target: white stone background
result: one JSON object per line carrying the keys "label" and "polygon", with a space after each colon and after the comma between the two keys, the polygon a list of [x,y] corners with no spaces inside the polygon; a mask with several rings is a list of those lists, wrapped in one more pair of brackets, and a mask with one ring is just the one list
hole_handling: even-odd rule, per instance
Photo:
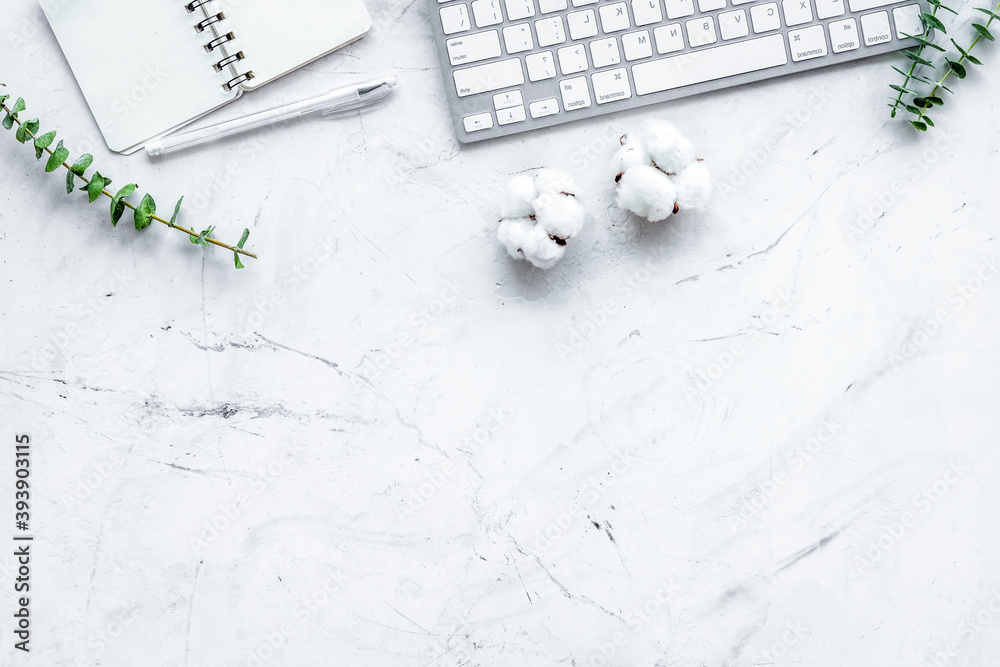
{"label": "white stone background", "polygon": [[[2,8],[0,78],[75,150],[88,148],[115,183],[139,182],[165,207],[186,194],[185,221],[234,242],[246,225],[259,260],[236,272],[224,251],[204,251],[165,227],[112,229],[101,205],[64,195],[62,175],[48,175],[9,134],[0,139],[0,436],[8,445],[0,467],[0,504],[13,524],[13,437],[28,432],[33,438],[32,652],[13,650],[13,556],[4,558],[0,655],[10,665],[466,665],[509,666],[993,665],[1000,650],[997,490],[998,317],[996,152],[998,146],[996,48],[981,48],[988,67],[959,82],[934,131],[919,137],[884,106],[898,54],[464,148],[454,141],[424,4],[369,0],[375,26],[365,39],[239,101],[211,119],[295,99],[360,78],[395,73],[402,86],[387,104],[342,119],[313,119],[155,161],[109,153],[35,1],[9,0]],[[653,115],[671,120],[697,144],[719,187],[708,211],[649,226],[616,210],[606,162],[619,135]],[[559,265],[546,273],[509,259],[494,240],[498,194],[506,178],[544,165],[574,173],[592,219]]]}

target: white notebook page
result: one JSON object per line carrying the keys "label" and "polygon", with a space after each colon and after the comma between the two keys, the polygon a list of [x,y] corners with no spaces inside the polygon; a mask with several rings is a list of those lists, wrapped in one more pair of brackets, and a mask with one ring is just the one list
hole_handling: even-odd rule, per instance
{"label": "white notebook page", "polygon": [[109,147],[116,152],[132,152],[153,137],[181,126],[235,99],[241,91],[224,91],[223,84],[230,79],[230,71],[216,72],[212,65],[223,57],[221,52],[207,53],[203,47],[213,36],[211,32],[197,33],[193,26],[203,17],[198,13],[188,14],[183,0],[76,0],[62,3],[44,3],[47,17]]}
{"label": "white notebook page", "polygon": [[231,51],[243,50],[247,59],[238,65],[240,71],[252,70],[255,78],[241,87],[246,90],[252,90],[325,55],[363,36],[371,26],[371,20],[361,0],[287,0],[280,2],[273,0],[215,0],[207,5],[211,13],[224,10],[227,20],[221,26],[236,33],[236,39],[229,47]]}

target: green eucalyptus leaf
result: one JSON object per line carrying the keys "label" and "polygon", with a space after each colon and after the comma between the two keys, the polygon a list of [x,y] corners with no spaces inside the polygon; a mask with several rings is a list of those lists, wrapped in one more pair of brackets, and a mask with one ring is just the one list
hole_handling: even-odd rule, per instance
{"label": "green eucalyptus leaf", "polygon": [[944,104],[944,100],[940,97],[936,96],[928,96],[924,99],[926,99],[930,102],[935,105],[939,105],[939,106]]}
{"label": "green eucalyptus leaf", "polygon": [[112,182],[111,179],[106,178],[101,175],[100,172],[96,172],[87,185],[80,189],[87,190],[89,202],[92,203],[100,197],[105,187]]}
{"label": "green eucalyptus leaf", "polygon": [[911,120],[910,122],[913,127],[920,131],[925,132],[927,131],[927,125],[921,121]]}
{"label": "green eucalyptus leaf", "polygon": [[155,215],[156,207],[154,200],[149,194],[145,194],[139,205],[136,209],[134,215],[135,229],[139,231],[143,230],[151,224],[153,215]]}
{"label": "green eucalyptus leaf", "polygon": [[240,257],[239,253],[234,251],[234,255],[235,267],[237,269],[243,269],[245,268],[240,259]]}
{"label": "green eucalyptus leaf", "polygon": [[961,63],[949,59],[945,61],[952,73],[954,73],[957,78],[962,79],[966,77],[967,73],[965,67]]}
{"label": "green eucalyptus leaf", "polygon": [[86,169],[90,167],[93,161],[93,156],[89,154],[85,154],[78,158],[70,168],[70,172],[83,176],[86,170]]}
{"label": "green eucalyptus leaf", "polygon": [[933,122],[929,116],[923,115],[923,121],[929,126],[933,128],[934,124]]}
{"label": "green eucalyptus leaf", "polygon": [[245,244],[248,239],[250,235],[250,230],[247,228],[245,228],[242,235],[240,240],[237,245],[238,248],[243,249]]}
{"label": "green eucalyptus leaf", "polygon": [[914,95],[917,93],[904,87],[894,84],[890,84],[890,88],[899,92],[902,93]]}
{"label": "green eucalyptus leaf", "polygon": [[942,33],[946,33],[946,29],[943,23],[932,14],[924,12],[919,14],[919,16],[928,27],[941,31]]}
{"label": "green eucalyptus leaf", "polygon": [[36,137],[34,141],[34,145],[36,153],[36,159],[40,160],[42,155],[45,151],[52,143],[57,135],[57,131],[52,131]]}
{"label": "green eucalyptus leaf", "polygon": [[933,66],[932,62],[921,57],[920,53],[916,51],[912,50],[905,50],[904,53],[905,56],[912,61],[926,66]]}
{"label": "green eucalyptus leaf", "polygon": [[180,211],[184,197],[181,197],[176,204],[174,209],[173,214],[170,220],[170,226],[174,226]]}
{"label": "green eucalyptus leaf", "polygon": [[190,237],[191,242],[205,247],[209,245],[206,240],[215,230],[215,226],[210,226],[204,230],[196,237]]}
{"label": "green eucalyptus leaf", "polygon": [[63,146],[63,142],[61,139],[56,148],[49,157],[45,169],[47,173],[54,171],[64,164],[65,161],[69,158],[70,152]]}
{"label": "green eucalyptus leaf", "polygon": [[976,23],[972,23],[972,26],[980,36],[991,41],[995,41],[993,36],[990,32],[986,26]]}
{"label": "green eucalyptus leaf", "polygon": [[978,11],[985,13],[993,19],[1000,20],[1000,15],[988,9],[984,8],[974,8]]}
{"label": "green eucalyptus leaf", "polygon": [[907,111],[915,115],[919,116],[921,112],[922,111],[918,108],[912,105],[906,104],[908,105],[904,105]]}
{"label": "green eucalyptus leaf", "polygon": [[944,53],[946,49],[922,36],[914,36],[913,39],[923,46],[931,48]]}
{"label": "green eucalyptus leaf", "polygon": [[66,182],[66,186],[67,194],[71,194],[74,190],[75,186],[75,174],[71,171],[67,171]]}
{"label": "green eucalyptus leaf", "polygon": [[40,126],[40,122],[37,118],[21,123],[16,132],[15,136],[18,141],[23,144],[27,142],[32,136],[36,134]]}
{"label": "green eucalyptus leaf", "polygon": [[112,199],[111,206],[111,218],[113,226],[116,226],[123,214],[126,207],[124,199],[132,194],[138,188],[137,184],[127,184],[117,191]]}

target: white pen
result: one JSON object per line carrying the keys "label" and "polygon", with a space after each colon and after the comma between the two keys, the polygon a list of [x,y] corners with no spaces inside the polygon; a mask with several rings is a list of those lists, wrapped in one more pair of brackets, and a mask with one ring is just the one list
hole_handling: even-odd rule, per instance
{"label": "white pen", "polygon": [[398,84],[398,78],[393,77],[363,82],[333,90],[323,95],[276,107],[200,129],[171,135],[147,143],[146,152],[152,157],[191,147],[272,124],[289,120],[320,111],[325,115],[365,107],[389,96]]}

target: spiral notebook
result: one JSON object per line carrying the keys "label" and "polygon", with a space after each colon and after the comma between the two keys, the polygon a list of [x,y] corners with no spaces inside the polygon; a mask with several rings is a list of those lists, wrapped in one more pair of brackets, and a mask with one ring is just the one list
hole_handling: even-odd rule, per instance
{"label": "spiral notebook", "polygon": [[113,0],[74,0],[70,2],[40,3],[109,147],[119,153],[133,153],[150,140],[174,130],[291,71],[365,36],[372,22],[361,0]]}

